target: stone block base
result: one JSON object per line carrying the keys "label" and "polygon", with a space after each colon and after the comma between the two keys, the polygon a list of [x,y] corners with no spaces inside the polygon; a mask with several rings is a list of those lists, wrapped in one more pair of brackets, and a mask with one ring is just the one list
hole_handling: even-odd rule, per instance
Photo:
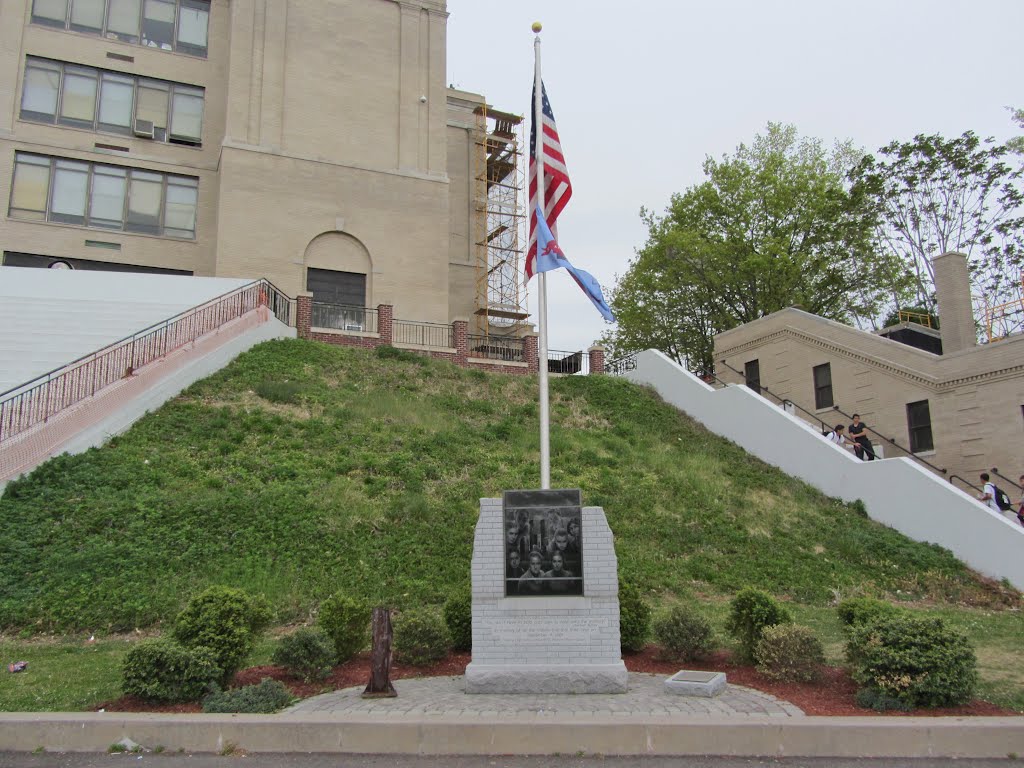
{"label": "stone block base", "polygon": [[677,673],[665,681],[664,686],[667,691],[676,695],[706,697],[714,697],[720,694],[726,687],[726,674],[721,672],[705,672],[684,670]]}
{"label": "stone block base", "polygon": [[591,694],[626,693],[629,673],[620,659],[617,663],[598,664],[530,665],[502,665],[471,663],[467,666],[465,676],[467,694],[504,694],[511,693],[534,694]]}

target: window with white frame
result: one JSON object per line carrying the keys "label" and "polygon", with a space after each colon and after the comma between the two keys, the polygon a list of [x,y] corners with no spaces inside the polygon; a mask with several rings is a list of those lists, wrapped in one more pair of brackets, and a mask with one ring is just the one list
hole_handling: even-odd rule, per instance
{"label": "window with white frame", "polygon": [[18,152],[16,156],[9,212],[11,218],[46,221],[188,239],[195,237],[198,196],[198,179],[155,171]]}
{"label": "window with white frame", "polygon": [[203,88],[28,56],[26,63],[20,117],[26,120],[84,128],[103,132],[151,138],[157,141],[201,146],[205,93]]}
{"label": "window with white frame", "polygon": [[208,48],[208,33],[210,9],[210,0],[33,0],[32,13],[33,23],[84,33],[100,35],[125,42],[206,57]]}

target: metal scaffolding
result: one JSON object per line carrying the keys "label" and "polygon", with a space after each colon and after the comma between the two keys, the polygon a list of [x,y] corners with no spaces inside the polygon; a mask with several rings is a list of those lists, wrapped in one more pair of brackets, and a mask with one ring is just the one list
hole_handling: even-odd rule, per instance
{"label": "metal scaffolding", "polygon": [[525,293],[522,289],[521,265],[523,252],[525,218],[521,204],[524,176],[521,148],[523,144],[523,118],[482,105],[476,109],[474,192],[473,206],[475,211],[473,236],[477,255],[475,329],[479,336],[519,336],[529,315],[525,310]]}

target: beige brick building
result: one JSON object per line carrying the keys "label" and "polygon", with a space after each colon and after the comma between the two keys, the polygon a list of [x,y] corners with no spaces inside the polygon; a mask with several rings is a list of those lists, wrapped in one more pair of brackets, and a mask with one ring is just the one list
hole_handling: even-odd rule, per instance
{"label": "beige brick building", "polygon": [[396,316],[444,323],[477,309],[477,243],[483,230],[473,198],[483,97],[445,87],[447,6],[441,0],[0,0],[0,197],[8,202],[0,219],[0,249],[7,265],[150,270],[234,277],[267,277],[292,297],[303,289],[351,305],[393,304]]}
{"label": "beige brick building", "polygon": [[[978,474],[994,467],[1014,481],[1024,472],[1024,335],[978,346],[967,278],[966,258],[960,254],[945,254],[935,259],[941,333],[906,325],[882,332],[898,337],[909,333],[920,344],[934,349],[935,336],[941,336],[941,355],[794,309],[785,309],[715,337],[716,374],[726,381],[760,387],[772,401],[790,400],[827,424],[850,423],[836,408],[847,414],[859,413],[865,423],[884,437],[895,440],[896,445],[872,435],[883,456],[901,456],[911,452],[945,471],[945,477],[959,476],[978,486]],[[994,479],[1013,493],[1003,480]]]}

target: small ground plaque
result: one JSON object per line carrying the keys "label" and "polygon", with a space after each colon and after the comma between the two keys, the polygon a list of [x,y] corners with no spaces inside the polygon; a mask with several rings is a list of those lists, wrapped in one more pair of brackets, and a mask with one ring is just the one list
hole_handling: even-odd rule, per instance
{"label": "small ground plaque", "polygon": [[724,689],[726,685],[726,673],[682,670],[665,681],[665,689],[669,692],[677,695],[707,697],[713,697],[719,695]]}

